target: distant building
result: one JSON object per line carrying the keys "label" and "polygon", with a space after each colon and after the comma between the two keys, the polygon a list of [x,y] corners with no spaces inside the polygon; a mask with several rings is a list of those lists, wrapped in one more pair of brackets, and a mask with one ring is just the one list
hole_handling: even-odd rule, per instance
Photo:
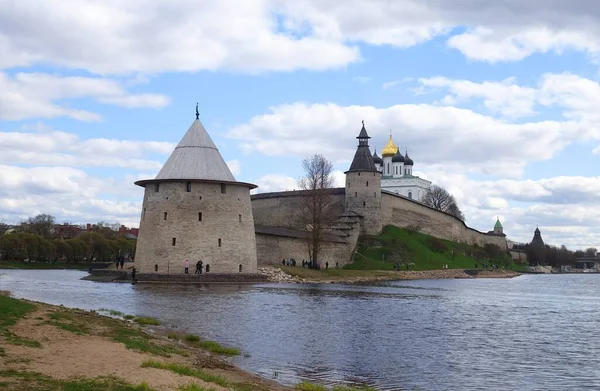
{"label": "distant building", "polygon": [[403,196],[420,201],[426,193],[431,188],[431,182],[422,178],[413,175],[413,171],[414,161],[409,157],[407,151],[404,156],[400,151],[399,147],[395,145],[391,135],[388,142],[382,151],[382,158],[377,155],[376,150],[373,156],[373,160],[378,170],[381,174],[381,186],[382,190],[390,191]]}
{"label": "distant building", "polygon": [[487,233],[492,235],[505,236],[506,236],[503,232],[503,227],[498,217],[497,220],[492,231],[488,231]]}
{"label": "distant building", "polygon": [[541,233],[538,227],[537,226],[534,232],[534,236],[530,244],[531,246],[539,248],[544,248],[545,246],[544,242],[542,238]]}

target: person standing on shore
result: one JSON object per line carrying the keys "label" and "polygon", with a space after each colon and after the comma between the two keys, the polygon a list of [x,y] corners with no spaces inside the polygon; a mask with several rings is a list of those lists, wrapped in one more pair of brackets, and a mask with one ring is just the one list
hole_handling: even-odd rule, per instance
{"label": "person standing on shore", "polygon": [[132,269],[132,284],[136,284],[137,283],[136,274],[137,272],[135,266]]}
{"label": "person standing on shore", "polygon": [[184,262],[184,272],[185,274],[189,274],[189,261],[186,259]]}

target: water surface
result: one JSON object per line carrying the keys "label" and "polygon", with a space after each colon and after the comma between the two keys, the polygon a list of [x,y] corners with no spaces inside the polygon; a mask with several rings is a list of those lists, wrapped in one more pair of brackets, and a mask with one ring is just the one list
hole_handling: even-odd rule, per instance
{"label": "water surface", "polygon": [[294,384],[303,379],[329,384],[340,382],[369,384],[387,390],[411,390],[417,387],[423,390],[563,390],[600,389],[600,343],[596,335],[600,327],[600,275],[529,275],[511,279],[431,280],[391,282],[368,286],[320,284],[205,285],[201,286],[105,284],[78,280],[87,273],[76,271],[0,270],[0,290],[11,290],[17,297],[86,309],[110,308],[130,314],[155,316],[167,325],[241,348],[251,357],[237,357],[233,361],[240,366],[268,378],[278,374],[277,380],[285,384]]}

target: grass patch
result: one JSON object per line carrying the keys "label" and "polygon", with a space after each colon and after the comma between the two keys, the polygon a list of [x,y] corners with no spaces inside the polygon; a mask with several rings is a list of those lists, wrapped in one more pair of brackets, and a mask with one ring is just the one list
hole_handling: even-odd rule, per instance
{"label": "grass patch", "polygon": [[80,335],[84,335],[89,333],[88,327],[82,324],[72,324],[55,321],[56,322],[48,322],[48,323],[67,331]]}
{"label": "grass patch", "polygon": [[6,352],[4,348],[0,346],[0,357],[4,357],[6,356]]}
{"label": "grass patch", "polygon": [[0,377],[11,378],[18,381],[18,388],[12,388],[16,390],[44,390],[77,391],[94,391],[98,390],[109,391],[153,391],[146,383],[142,383],[136,386],[128,383],[118,378],[110,376],[103,377],[99,377],[92,379],[74,379],[64,380],[54,379],[45,375],[33,372],[12,370],[0,371]]}
{"label": "grass patch", "polygon": [[89,333],[89,329],[87,325],[79,322],[75,322],[74,314],[68,311],[56,311],[49,314],[48,316],[50,320],[43,323],[53,325],[61,329],[80,335],[84,335]]}
{"label": "grass patch", "polygon": [[0,295],[0,329],[16,324],[17,320],[18,320],[24,317],[29,313],[34,311],[37,308],[32,304],[28,303],[22,300],[16,299],[6,296]]}
{"label": "grass patch", "polygon": [[319,385],[314,384],[309,382],[304,381],[294,387],[296,390],[307,391],[329,391],[326,387]]}
{"label": "grass patch", "polygon": [[215,354],[231,356],[236,356],[241,354],[240,350],[236,348],[228,347],[222,345],[217,342],[208,340],[203,340],[198,335],[188,334],[183,338],[192,345],[209,351]]}
{"label": "grass patch", "polygon": [[393,270],[396,263],[402,263],[401,270],[407,270],[405,266],[409,264],[409,270],[434,270],[441,269],[446,265],[451,269],[476,269],[481,269],[483,264],[494,264],[500,267],[511,269],[517,267],[509,255],[498,248],[473,246],[463,243],[459,243],[436,238],[422,233],[389,225],[384,227],[381,234],[374,236],[366,236],[361,239],[358,250],[355,255],[353,263],[345,266],[344,270]]}
{"label": "grass patch", "polygon": [[163,363],[153,360],[147,360],[143,362],[142,367],[146,368],[147,367],[168,370],[181,375],[193,377],[198,378],[206,382],[214,383],[223,387],[229,387],[230,385],[228,381],[221,376],[208,373],[200,369],[194,368],[187,366],[179,364],[173,363]]}
{"label": "grass patch", "polygon": [[49,318],[56,321],[69,320],[69,321],[73,320],[73,314],[67,311],[61,311],[63,312],[56,311],[51,313],[48,316]]}
{"label": "grass patch", "polygon": [[209,351],[215,354],[231,356],[237,356],[241,354],[241,352],[238,348],[226,347],[222,345],[217,342],[208,340],[202,340],[197,342],[192,343],[192,344],[201,348]]}
{"label": "grass patch", "polygon": [[99,312],[103,312],[107,313],[112,316],[115,316],[124,317],[125,314],[123,312],[115,310],[102,308],[97,311]]}
{"label": "grass patch", "polygon": [[178,334],[174,332],[169,332],[167,335],[168,339],[175,339],[175,340],[179,339]]}
{"label": "grass patch", "polygon": [[189,356],[189,352],[182,349],[167,345],[160,345],[153,342],[150,336],[138,330],[122,327],[120,328],[112,329],[113,340],[124,344],[129,349],[165,357],[169,357],[173,354],[178,354],[184,356]]}
{"label": "grass patch", "polygon": [[155,318],[143,316],[139,317],[135,317],[134,321],[139,324],[142,325],[160,325],[160,322]]}
{"label": "grass patch", "polygon": [[27,338],[19,336],[7,330],[3,330],[3,335],[7,343],[14,345],[30,347],[35,348],[41,348],[40,342]]}
{"label": "grass patch", "polygon": [[136,318],[135,317],[134,315],[124,315],[124,319],[128,320],[132,320]]}
{"label": "grass patch", "polygon": [[195,383],[189,383],[189,384],[178,387],[178,391],[214,391],[214,388],[205,388]]}

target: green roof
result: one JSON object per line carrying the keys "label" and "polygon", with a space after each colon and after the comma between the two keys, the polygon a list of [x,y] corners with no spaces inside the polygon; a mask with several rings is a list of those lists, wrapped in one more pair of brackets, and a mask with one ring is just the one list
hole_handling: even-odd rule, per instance
{"label": "green roof", "polygon": [[503,227],[500,221],[499,220],[498,218],[497,221],[494,226],[494,229],[500,228],[504,228]]}

